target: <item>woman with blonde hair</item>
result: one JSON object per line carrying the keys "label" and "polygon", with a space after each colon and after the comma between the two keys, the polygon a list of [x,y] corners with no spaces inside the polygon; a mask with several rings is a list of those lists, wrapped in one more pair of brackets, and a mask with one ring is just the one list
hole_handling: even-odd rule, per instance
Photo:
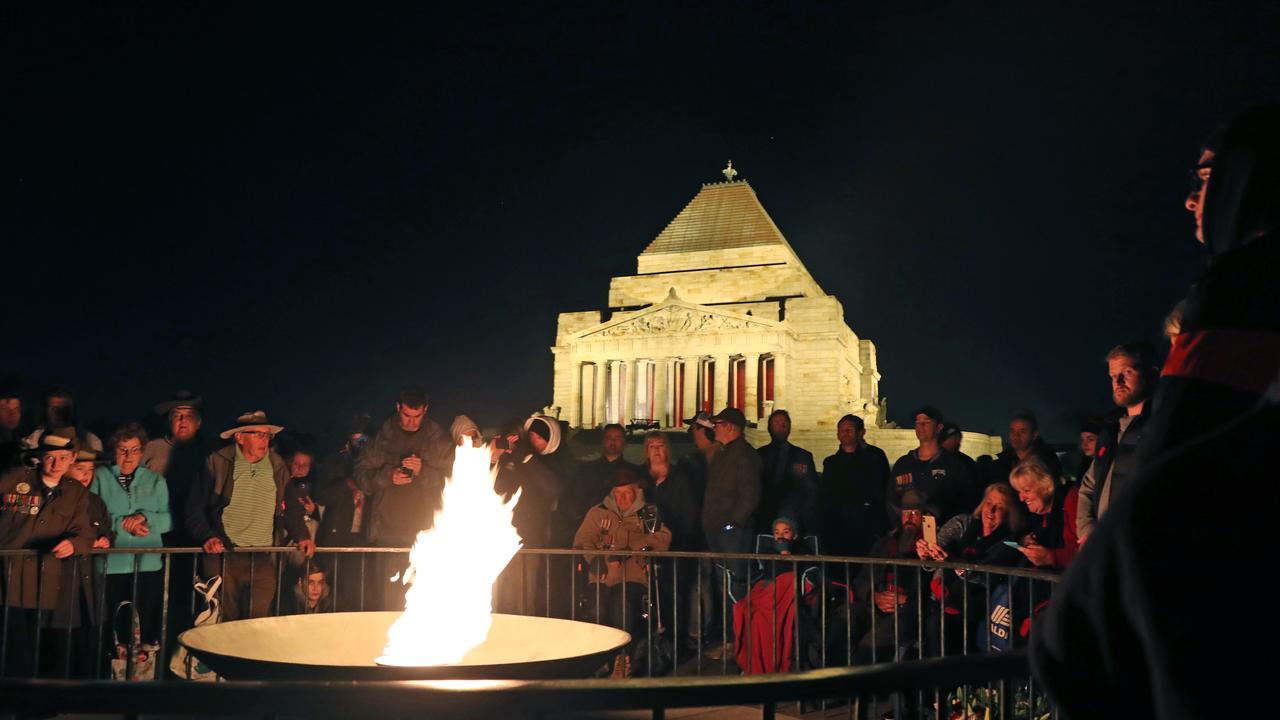
{"label": "woman with blonde hair", "polygon": [[1032,459],[1018,464],[1010,474],[1010,483],[1018,494],[1018,498],[1032,516],[1029,530],[1020,543],[1019,551],[1036,567],[1050,569],[1065,569],[1075,554],[1079,546],[1076,525],[1079,485],[1062,486],[1038,460]]}

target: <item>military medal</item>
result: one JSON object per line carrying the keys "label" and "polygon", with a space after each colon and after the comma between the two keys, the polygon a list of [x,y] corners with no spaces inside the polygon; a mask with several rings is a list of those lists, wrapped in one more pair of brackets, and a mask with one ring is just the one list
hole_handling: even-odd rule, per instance
{"label": "military medal", "polygon": [[31,488],[28,482],[19,482],[15,488],[16,492],[21,494],[25,494],[29,492]]}

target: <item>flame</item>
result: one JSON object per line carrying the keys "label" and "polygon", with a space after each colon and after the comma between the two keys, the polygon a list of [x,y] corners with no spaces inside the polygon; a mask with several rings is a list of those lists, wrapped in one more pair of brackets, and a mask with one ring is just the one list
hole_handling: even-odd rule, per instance
{"label": "flame", "polygon": [[457,448],[451,477],[445,481],[441,503],[431,530],[419,533],[410,554],[410,564],[401,581],[409,584],[405,611],[390,628],[383,656],[377,659],[378,664],[412,666],[459,663],[467,652],[485,640],[491,625],[492,585],[521,546],[521,539],[512,525],[512,512],[519,497],[519,491],[506,504],[494,490],[488,446],[476,448],[465,443]]}

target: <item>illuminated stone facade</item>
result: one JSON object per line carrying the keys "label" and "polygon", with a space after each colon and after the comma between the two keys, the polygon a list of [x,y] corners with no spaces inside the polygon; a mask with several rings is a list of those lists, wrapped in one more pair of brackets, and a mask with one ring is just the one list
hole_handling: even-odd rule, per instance
{"label": "illuminated stone facade", "polygon": [[[838,419],[849,412],[865,419],[869,441],[884,448],[891,461],[916,444],[912,431],[886,428],[886,403],[879,393],[880,374],[874,342],[857,336],[844,321],[842,304],[818,285],[769,216],[746,180],[707,184],[639,256],[636,274],[611,279],[607,311],[566,312],[559,316],[555,347],[553,410],[573,428],[595,427],[614,422],[656,421],[662,428],[679,428],[700,409],[716,411],[731,403],[760,427],[748,429],[748,439],[754,446],[768,441],[764,421],[775,407],[788,410],[793,420],[792,442],[813,452],[818,461],[836,449],[835,429]],[[965,432],[964,447],[972,456],[999,449],[999,439]]]}

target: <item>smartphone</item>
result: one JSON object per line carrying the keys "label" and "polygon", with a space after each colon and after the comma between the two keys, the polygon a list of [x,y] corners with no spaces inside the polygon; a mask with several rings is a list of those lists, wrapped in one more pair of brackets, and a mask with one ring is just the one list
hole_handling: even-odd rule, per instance
{"label": "smartphone", "polygon": [[922,521],[923,536],[926,542],[931,545],[937,545],[937,531],[936,518],[930,515],[923,515]]}
{"label": "smartphone", "polygon": [[1009,540],[1003,541],[1006,546],[1016,549],[1020,548],[1022,546],[1018,542]]}

